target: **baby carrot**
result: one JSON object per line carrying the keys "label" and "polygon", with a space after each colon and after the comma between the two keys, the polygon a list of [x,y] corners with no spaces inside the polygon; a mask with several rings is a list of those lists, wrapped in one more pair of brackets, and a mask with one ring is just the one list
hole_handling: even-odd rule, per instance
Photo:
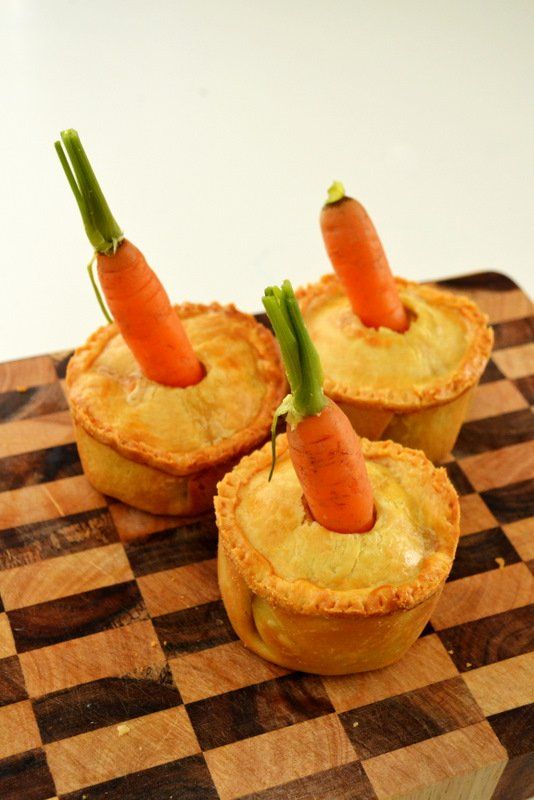
{"label": "baby carrot", "polygon": [[[122,335],[146,377],[158,383],[179,387],[183,387],[197,383],[203,376],[203,369],[193,350],[180,319],[171,304],[166,291],[140,251],[125,238],[121,229],[113,217],[76,131],[68,130],[61,133],[62,142],[55,142],[55,147],[80,210],[87,235],[94,248],[100,282],[107,302]],[[95,291],[96,286],[90,272]],[[104,312],[105,307],[99,297]]]}
{"label": "baby carrot", "polygon": [[275,444],[274,433],[278,416],[285,413],[287,421],[287,433],[290,456],[309,508],[315,520],[328,529],[342,533],[364,533],[372,527],[374,520],[374,508],[372,491],[358,437],[348,419],[338,406],[324,396],[322,385],[322,370],[318,354],[308,334],[290,282],[286,280],[281,288],[271,286],[264,291],[263,303],[279,342],[291,390],[277,411],[273,425],[273,466],[275,458]]}
{"label": "baby carrot", "polygon": [[380,240],[371,220],[363,206],[356,200],[346,196],[343,185],[336,181],[329,189],[329,198],[321,210],[320,223],[325,246],[333,266],[344,287],[354,312],[366,326],[377,328],[383,326],[403,333],[409,326],[408,316],[402,304],[397,287]]}

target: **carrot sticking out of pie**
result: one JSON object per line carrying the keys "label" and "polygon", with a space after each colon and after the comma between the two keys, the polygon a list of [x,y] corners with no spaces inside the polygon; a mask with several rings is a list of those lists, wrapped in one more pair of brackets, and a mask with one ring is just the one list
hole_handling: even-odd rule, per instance
{"label": "carrot sticking out of pie", "polygon": [[358,437],[346,416],[336,404],[325,397],[322,386],[323,378],[320,359],[307,331],[290,282],[286,280],[281,287],[268,287],[262,300],[280,345],[291,392],[277,409],[273,423],[273,471],[275,464],[275,431],[278,417],[285,413],[290,456],[309,508],[316,521],[330,530],[342,533],[367,532],[374,524],[374,505],[372,491]]}
{"label": "carrot sticking out of pie", "polygon": [[387,327],[398,332],[404,332],[409,326],[408,316],[403,306],[382,245],[372,222],[363,206],[356,200],[345,195],[343,184],[335,181],[328,191],[328,199],[321,211],[320,223],[325,246],[333,266],[344,287],[354,312],[367,327]]}
{"label": "carrot sticking out of pie", "polygon": [[162,285],[140,251],[126,239],[109,208],[78,135],[74,129],[61,132],[61,141],[55,142],[55,147],[79,208],[88,238],[96,252],[88,267],[91,280],[101,307],[109,322],[112,321],[100,296],[92,271],[92,264],[96,257],[99,279],[108,305],[121,333],[146,377],[158,383],[176,387],[184,387],[198,383],[203,376],[203,368],[195,354],[183,326]]}

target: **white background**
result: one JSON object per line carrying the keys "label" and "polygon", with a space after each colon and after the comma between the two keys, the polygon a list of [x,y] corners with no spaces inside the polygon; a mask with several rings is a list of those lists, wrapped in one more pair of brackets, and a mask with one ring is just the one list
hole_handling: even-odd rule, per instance
{"label": "white background", "polygon": [[175,300],[233,301],[245,310],[258,310],[263,286],[290,277],[296,285],[313,280],[329,269],[316,220],[328,185],[335,177],[366,205],[377,226],[395,272],[414,279],[436,278],[481,270],[503,270],[532,293],[534,237],[534,1],[291,0],[0,0],[0,217],[2,276],[0,299],[0,361],[78,345],[102,320],[84,268],[92,252],[52,145],[62,127],[78,128],[112,209],[127,236],[141,248]]}

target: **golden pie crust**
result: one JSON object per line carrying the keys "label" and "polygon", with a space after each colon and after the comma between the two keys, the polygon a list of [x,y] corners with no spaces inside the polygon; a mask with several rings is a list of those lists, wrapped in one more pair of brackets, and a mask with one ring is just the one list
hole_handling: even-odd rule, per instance
{"label": "golden pie crust", "polygon": [[197,385],[184,388],[163,386],[145,378],[114,323],[99,329],[75,353],[68,366],[66,385],[82,463],[90,481],[101,491],[152,513],[187,515],[199,513],[210,507],[217,481],[240,457],[263,441],[268,434],[274,411],[284,395],[286,384],[277,345],[271,333],[251,316],[240,312],[233,306],[187,304],[175,307],[205,371],[205,376]]}
{"label": "golden pie crust", "polygon": [[219,575],[222,597],[231,621],[244,643],[262,656],[286,667],[324,674],[342,674],[382,667],[398,659],[418,636],[432,612],[451,567],[459,535],[459,502],[444,469],[436,469],[422,452],[404,448],[391,441],[371,442],[361,439],[378,516],[370,533],[340,534],[328,531],[308,516],[303,506],[300,486],[289,457],[286,436],[278,437],[278,463],[271,483],[267,480],[270,464],[270,450],[268,444],[242,460],[219,484],[215,505],[219,536]]}
{"label": "golden pie crust", "polygon": [[403,334],[384,328],[378,330],[364,326],[350,308],[349,302],[336,275],[329,274],[316,283],[298,291],[299,302],[309,331],[321,358],[325,375],[324,386],[326,394],[340,404],[359,434],[371,438],[391,438],[407,446],[423,449],[433,462],[445,458],[452,448],[468,408],[469,401],[489,358],[493,341],[493,334],[486,317],[471,300],[446,291],[396,278],[401,298],[410,315],[410,328]]}

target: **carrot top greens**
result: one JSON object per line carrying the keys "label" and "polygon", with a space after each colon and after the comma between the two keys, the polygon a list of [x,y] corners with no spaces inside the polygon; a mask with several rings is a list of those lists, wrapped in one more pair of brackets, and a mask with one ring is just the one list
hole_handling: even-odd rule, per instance
{"label": "carrot top greens", "polygon": [[79,208],[87,235],[96,252],[108,255],[115,252],[118,246],[124,237],[123,232],[113,216],[97,180],[76,130],[69,129],[61,132],[61,141],[55,141],[55,148]]}
{"label": "carrot top greens", "polygon": [[269,480],[272,475],[276,458],[275,445],[276,428],[279,417],[286,413],[288,423],[294,427],[302,418],[320,414],[327,404],[322,387],[323,381],[323,372],[318,353],[308,333],[290,281],[286,279],[281,287],[272,286],[266,288],[262,301],[279,343],[291,392],[282,402],[276,411],[273,419],[272,432],[273,461]]}
{"label": "carrot top greens", "polygon": [[345,189],[343,184],[339,181],[334,181],[331,185],[327,191],[327,199],[325,205],[333,204],[339,201],[345,197]]}

